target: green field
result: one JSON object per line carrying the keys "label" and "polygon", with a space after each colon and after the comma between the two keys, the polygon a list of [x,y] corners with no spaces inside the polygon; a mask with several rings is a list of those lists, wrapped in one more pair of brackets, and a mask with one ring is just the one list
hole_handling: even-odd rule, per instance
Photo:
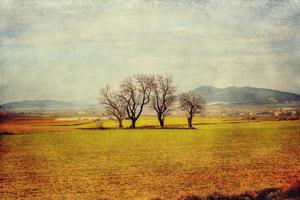
{"label": "green field", "polygon": [[[96,124],[90,124],[73,126],[74,129],[67,131],[56,131],[40,133],[0,136],[1,146],[0,199],[136,199],[150,199],[158,197],[162,199],[175,199],[192,194],[205,195],[217,192],[225,194],[236,194],[247,191],[259,190],[266,187],[287,187],[300,180],[300,121],[266,121],[246,122],[233,120],[229,122],[219,118],[214,119],[196,119],[196,129],[154,129],[120,130],[116,129],[104,130],[90,129]],[[145,118],[140,123],[155,121],[155,118]],[[172,122],[186,123],[182,119],[174,118]]]}

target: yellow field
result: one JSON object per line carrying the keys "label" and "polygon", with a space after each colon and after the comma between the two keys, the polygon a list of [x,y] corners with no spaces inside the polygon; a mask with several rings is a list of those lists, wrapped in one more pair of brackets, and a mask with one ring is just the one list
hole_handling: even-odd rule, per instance
{"label": "yellow field", "polygon": [[[118,125],[112,121],[98,122],[88,121],[92,123],[73,121],[58,122],[51,119],[32,119],[28,122],[24,119],[19,121],[9,120],[2,123],[0,130],[17,133],[16,135],[7,135],[1,136],[0,157],[1,166],[0,177],[0,199],[148,199],[157,198],[166,199],[176,199],[192,194],[197,194],[202,196],[216,192],[227,194],[236,194],[247,191],[253,191],[268,187],[277,187],[286,188],[300,180],[300,121],[244,121],[237,118],[195,118],[196,129],[184,129],[186,120],[180,117],[169,117],[165,123],[182,129],[153,129],[147,128],[141,129],[141,126],[150,125],[158,126],[156,119],[152,117],[144,117],[138,123],[139,129],[133,130],[126,129],[122,130],[114,129],[100,130],[95,128],[99,127],[106,128]],[[128,126],[130,122],[124,122]]]}

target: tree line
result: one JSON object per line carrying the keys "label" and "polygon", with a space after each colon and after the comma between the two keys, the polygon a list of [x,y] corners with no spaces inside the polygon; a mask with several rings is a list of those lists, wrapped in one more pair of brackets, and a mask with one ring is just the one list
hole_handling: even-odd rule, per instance
{"label": "tree line", "polygon": [[164,75],[158,74],[159,75],[138,74],[130,76],[121,82],[118,89],[114,90],[108,85],[100,89],[99,99],[99,103],[104,105],[106,113],[115,117],[119,124],[119,128],[123,127],[122,123],[125,118],[131,119],[131,125],[130,127],[134,129],[137,121],[141,115],[145,107],[145,105],[150,104],[155,111],[161,128],[164,128],[164,122],[166,117],[175,109],[176,109],[174,105],[177,99],[179,100],[179,108],[187,114],[188,128],[192,128],[192,122],[194,115],[202,113],[205,109],[206,101],[201,95],[191,92],[184,93],[177,98],[175,96],[176,89],[173,82],[173,76],[168,74]]}

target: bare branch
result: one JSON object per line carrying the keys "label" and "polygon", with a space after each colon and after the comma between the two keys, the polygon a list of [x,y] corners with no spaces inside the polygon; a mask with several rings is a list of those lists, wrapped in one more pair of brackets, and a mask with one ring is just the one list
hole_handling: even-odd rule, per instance
{"label": "bare branch", "polygon": [[122,125],[122,120],[125,118],[126,114],[126,104],[127,106],[125,99],[121,98],[121,97],[119,94],[112,91],[109,85],[105,85],[107,86],[103,88],[100,90],[99,98],[98,99],[99,103],[105,105],[105,107],[107,114],[112,115],[116,117],[119,123],[119,126],[121,129]]}
{"label": "bare branch", "polygon": [[175,99],[174,92],[175,94],[175,88],[173,85],[173,79],[172,75],[156,75],[154,79],[153,86],[152,105],[154,109],[157,113],[157,116],[161,126],[162,128],[164,125],[164,120],[165,116],[167,116],[171,110]]}
{"label": "bare branch", "polygon": [[185,93],[180,96],[180,105],[181,109],[187,113],[188,117],[189,127],[192,128],[192,120],[195,114],[200,114],[204,112],[206,103],[204,97],[193,92],[187,92],[189,93]]}
{"label": "bare branch", "polygon": [[154,80],[153,76],[148,75],[144,74],[138,74],[131,77],[130,77],[125,80],[121,83],[120,90],[120,95],[122,99],[125,99],[126,105],[126,111],[129,119],[130,118],[132,122],[131,128],[135,128],[135,123],[140,116],[143,110],[144,106],[148,103],[149,103],[152,89],[153,81]]}

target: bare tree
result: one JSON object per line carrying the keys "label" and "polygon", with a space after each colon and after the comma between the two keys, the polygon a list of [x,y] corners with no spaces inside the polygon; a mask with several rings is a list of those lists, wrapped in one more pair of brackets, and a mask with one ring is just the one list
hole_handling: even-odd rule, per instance
{"label": "bare tree", "polygon": [[156,75],[153,84],[152,107],[153,105],[154,110],[156,111],[158,120],[159,120],[160,126],[162,129],[164,126],[164,120],[171,110],[173,104],[175,99],[174,92],[175,92],[175,88],[173,85],[173,77],[170,75],[164,75],[166,76],[160,75]]}
{"label": "bare tree", "polygon": [[154,77],[152,76],[147,75],[143,74],[138,74],[131,77],[130,77],[125,80],[121,83],[120,93],[120,97],[125,100],[126,104],[126,112],[128,117],[131,121],[131,128],[135,128],[136,126],[136,122],[140,116],[142,112],[145,105],[149,103],[151,94],[151,89],[152,91]]}
{"label": "bare tree", "polygon": [[106,112],[110,115],[111,115],[115,116],[118,121],[119,125],[119,129],[123,127],[122,122],[124,119],[126,115],[126,103],[123,98],[121,98],[119,94],[115,92],[112,91],[109,85],[107,85],[107,86],[101,89],[100,92],[99,99],[99,103],[105,105]]}
{"label": "bare tree", "polygon": [[205,109],[206,102],[204,98],[204,97],[193,92],[187,92],[189,93],[185,93],[180,96],[180,105],[181,109],[187,113],[188,117],[188,127],[191,128],[192,128],[192,121],[195,114],[201,114]]}

